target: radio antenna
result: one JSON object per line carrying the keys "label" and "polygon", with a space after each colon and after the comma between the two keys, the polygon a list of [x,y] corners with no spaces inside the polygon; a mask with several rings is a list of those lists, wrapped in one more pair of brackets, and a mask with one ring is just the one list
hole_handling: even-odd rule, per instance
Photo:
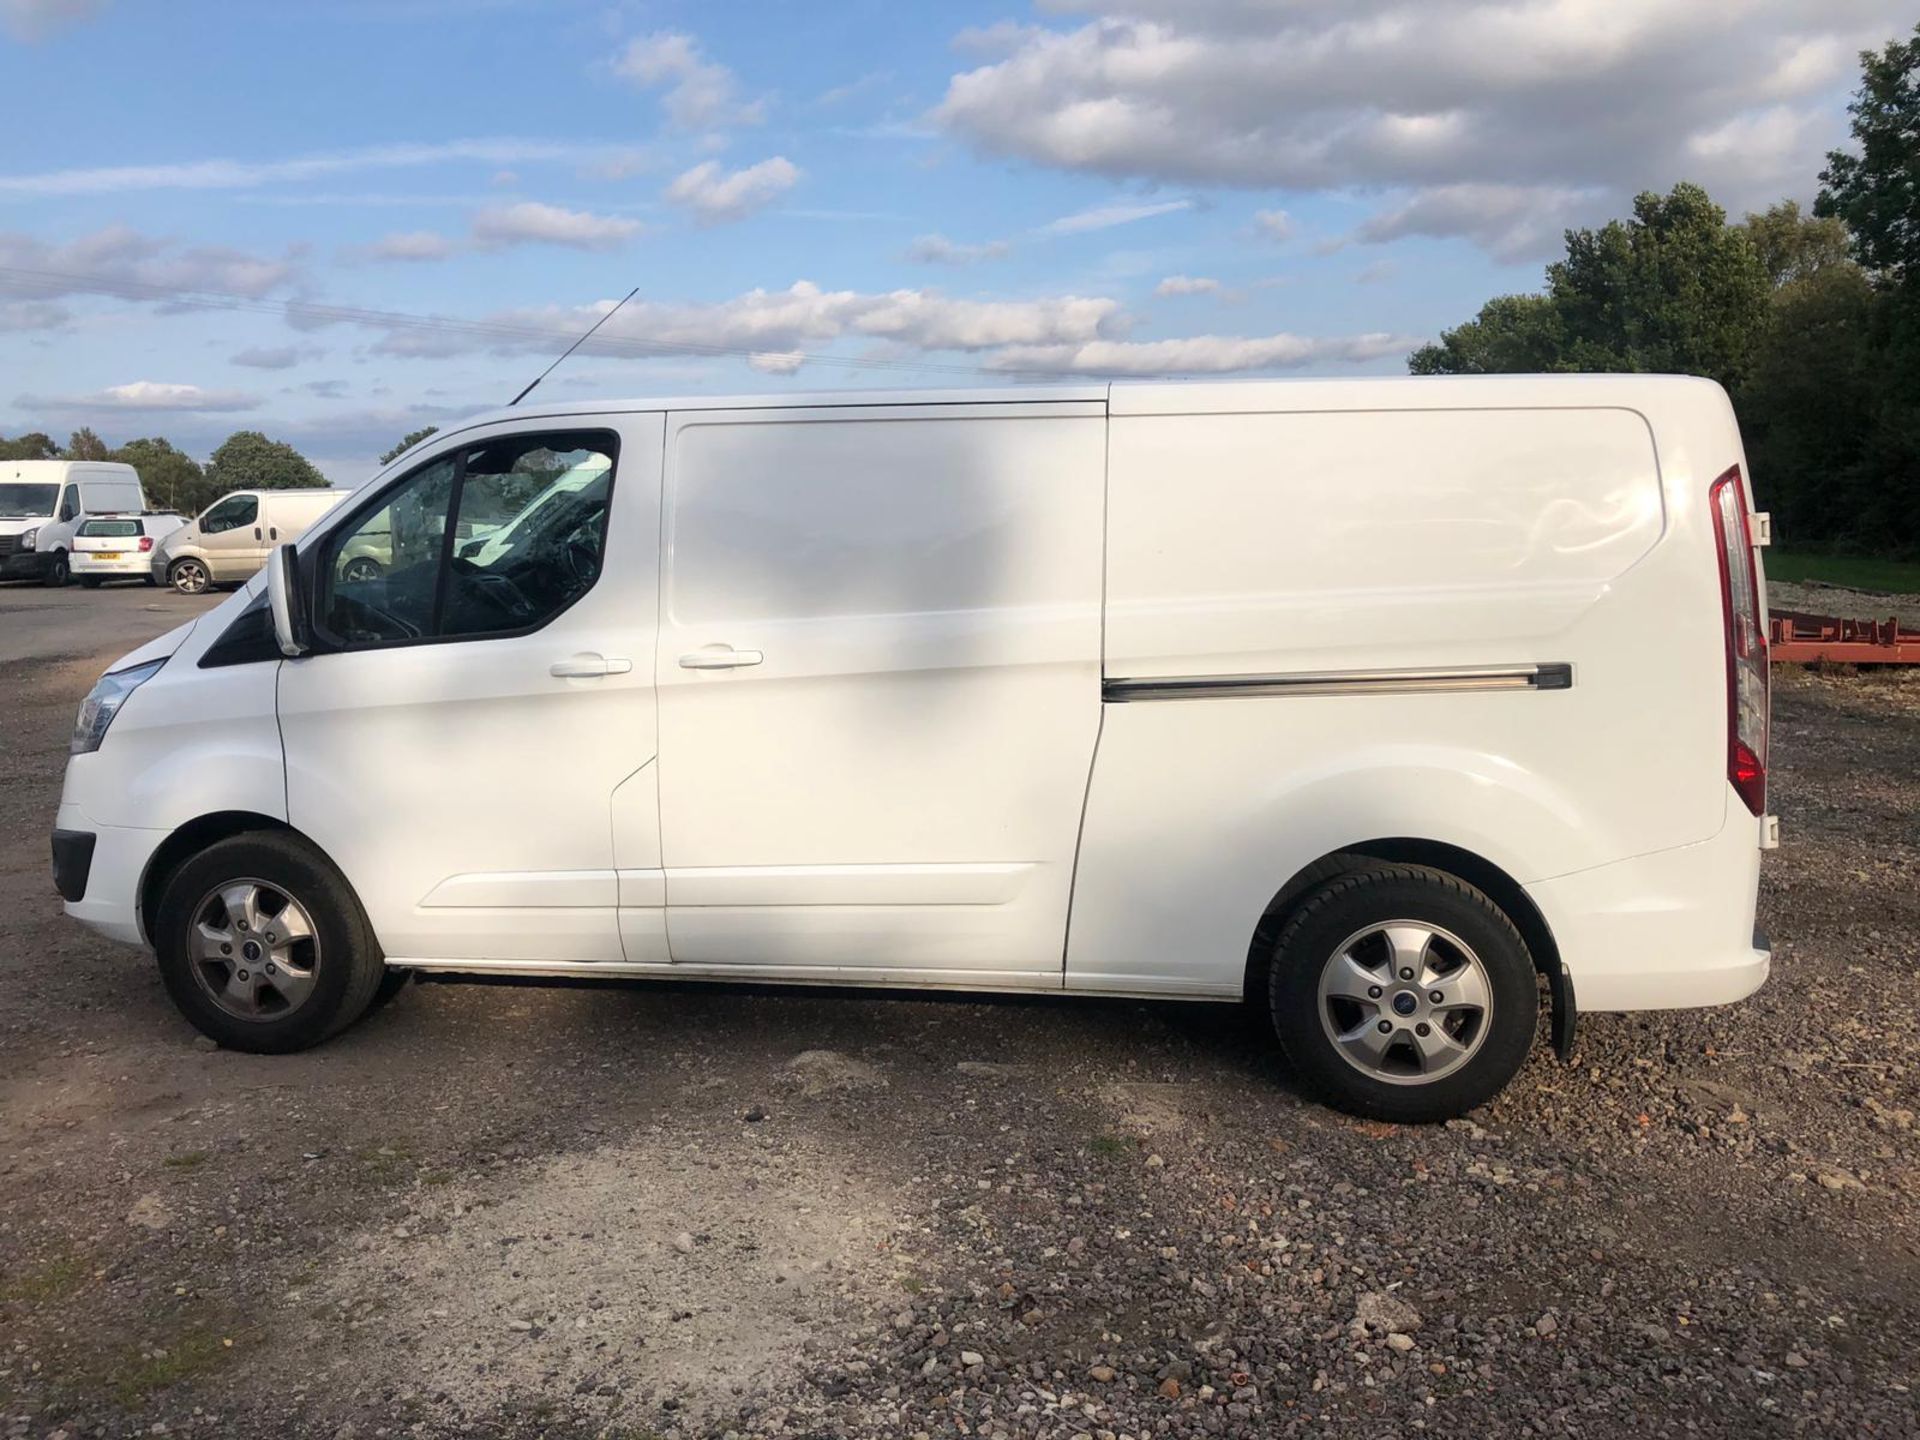
{"label": "radio antenna", "polygon": [[545,378],[620,310],[639,291],[637,285],[611,309],[597,321],[508,403],[508,408],[515,406],[536,388]]}

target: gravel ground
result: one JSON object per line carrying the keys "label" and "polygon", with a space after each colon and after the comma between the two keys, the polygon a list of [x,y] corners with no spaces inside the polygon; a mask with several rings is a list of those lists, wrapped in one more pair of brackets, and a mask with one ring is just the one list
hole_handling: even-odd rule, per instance
{"label": "gravel ground", "polygon": [[[0,1042],[0,1427],[6,1435],[665,1436],[1880,1436],[1920,1435],[1920,1010],[1920,674],[1781,674],[1776,697],[1776,798],[1786,842],[1767,867],[1762,916],[1777,944],[1774,980],[1747,1005],[1711,1012],[1585,1017],[1574,1065],[1538,1053],[1506,1095],[1468,1120],[1428,1129],[1355,1122],[1312,1104],[1233,1009],[699,987],[422,984],[324,1050],[278,1060],[208,1050],[174,1014],[148,964],[61,919],[43,850],[74,705],[105,659],[163,626],[139,597],[103,592],[88,602],[122,606],[125,639],[95,655],[0,665]],[[38,593],[0,589],[0,628],[47,624]]]}

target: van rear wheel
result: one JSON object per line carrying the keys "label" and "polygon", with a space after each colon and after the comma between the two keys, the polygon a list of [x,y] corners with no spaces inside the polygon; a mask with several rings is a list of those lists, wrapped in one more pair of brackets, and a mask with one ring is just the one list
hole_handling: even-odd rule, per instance
{"label": "van rear wheel", "polygon": [[156,916],[154,937],[161,975],[175,1004],[195,1027],[226,1048],[257,1053],[282,1053],[309,1048],[345,1028],[366,1013],[385,972],[383,960],[360,906],[344,878],[311,846],[289,834],[257,831],[220,841],[184,863],[167,881]]}
{"label": "van rear wheel", "polygon": [[1510,919],[1486,895],[1454,876],[1430,868],[1395,865],[1349,874],[1326,884],[1300,903],[1278,939],[1270,975],[1269,1000],[1274,1031],[1288,1057],[1304,1077],[1333,1104],[1352,1113],[1394,1122],[1425,1122],[1457,1117],[1497,1094],[1525,1062],[1537,1023],[1538,994],[1531,954]]}

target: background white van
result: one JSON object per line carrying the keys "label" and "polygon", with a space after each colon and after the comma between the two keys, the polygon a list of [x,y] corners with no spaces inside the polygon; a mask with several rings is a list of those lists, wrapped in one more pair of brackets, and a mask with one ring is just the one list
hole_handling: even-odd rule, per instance
{"label": "background white van", "polygon": [[239,583],[256,574],[274,545],[294,541],[351,491],[344,489],[244,489],[221,496],[193,520],[170,535],[151,557],[151,574],[185,594],[198,594],[214,585]]}
{"label": "background white van", "polygon": [[82,708],[53,845],[67,913],[118,939],[151,943],[175,1002],[220,1044],[270,1052],[321,1042],[411,971],[740,978],[1245,1002],[1261,1008],[1300,1075],[1347,1108],[1406,1121],[1460,1113],[1503,1086],[1532,1046],[1543,988],[1564,1054],[1576,1012],[1731,1003],[1765,981],[1771,957],[1754,927],[1768,752],[1764,594],[1739,436],[1725,394],[1711,382],[1640,375],[1087,386],[1009,392],[564,404],[485,415],[414,450],[273,560],[263,584],[117,663]]}
{"label": "background white van", "polygon": [[105,513],[142,513],[148,508],[138,475],[133,466],[116,462],[43,460],[0,462],[0,579],[37,578],[50,587],[66,585],[69,575],[73,531],[86,515]]}

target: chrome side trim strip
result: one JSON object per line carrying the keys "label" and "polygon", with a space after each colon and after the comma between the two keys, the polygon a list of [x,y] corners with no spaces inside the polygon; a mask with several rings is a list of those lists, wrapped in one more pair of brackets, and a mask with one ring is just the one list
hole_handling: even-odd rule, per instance
{"label": "chrome side trim strip", "polygon": [[1154,678],[1119,678],[1102,681],[1103,700],[1112,703],[1162,700],[1396,693],[1433,693],[1508,690],[1564,690],[1573,686],[1572,666],[1566,662],[1419,670],[1339,671]]}

